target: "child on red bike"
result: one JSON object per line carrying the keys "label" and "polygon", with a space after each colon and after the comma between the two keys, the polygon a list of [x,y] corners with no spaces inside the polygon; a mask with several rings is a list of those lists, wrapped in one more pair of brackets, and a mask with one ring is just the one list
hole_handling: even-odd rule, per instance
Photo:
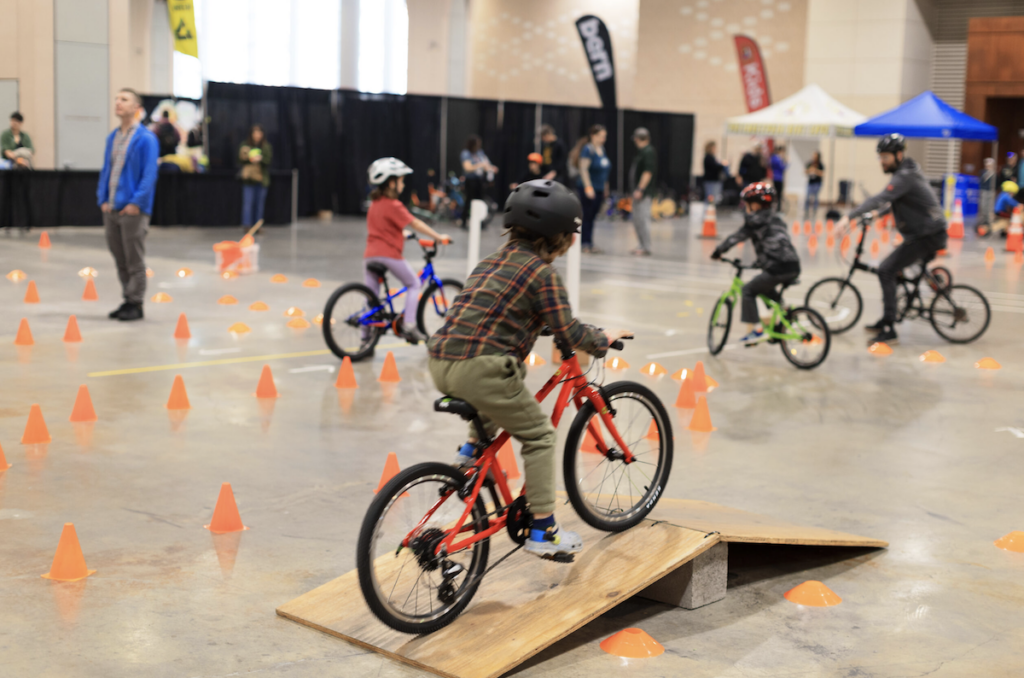
{"label": "child on red bike", "polygon": [[413,217],[398,198],[404,189],[404,176],[414,172],[404,162],[392,157],[377,159],[368,169],[369,181],[375,187],[370,194],[371,203],[367,215],[367,245],[364,254],[364,274],[366,285],[372,290],[377,291],[380,285],[376,275],[366,267],[371,263],[381,263],[407,287],[401,335],[412,345],[427,340],[417,328],[416,315],[422,285],[414,270],[403,258],[404,238],[403,229],[407,227],[438,241],[446,241],[447,237],[435,231],[422,221]]}
{"label": "child on red bike", "polygon": [[[504,209],[508,243],[479,263],[448,311],[444,325],[428,342],[429,368],[438,390],[474,405],[490,432],[501,426],[522,444],[527,496],[535,520],[524,549],[536,555],[548,558],[581,551],[582,541],[578,534],[559,529],[554,519],[556,431],[531,392],[524,386],[525,361],[545,324],[565,344],[599,357],[605,354],[610,343],[630,334],[624,331],[602,331],[574,319],[567,295],[551,263],[569,249],[582,222],[582,208],[576,195],[557,182],[536,179],[519,185],[509,196]],[[472,427],[469,441],[460,450],[457,465],[472,465],[476,441]]]}

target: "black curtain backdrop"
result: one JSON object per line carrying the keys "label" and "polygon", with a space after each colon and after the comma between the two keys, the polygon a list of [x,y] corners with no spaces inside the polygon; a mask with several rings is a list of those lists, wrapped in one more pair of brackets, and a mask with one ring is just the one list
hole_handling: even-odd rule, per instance
{"label": "black curtain backdrop", "polygon": [[674,199],[687,196],[691,172],[694,119],[692,115],[624,110],[623,133],[625,137],[623,149],[624,191],[629,189],[629,170],[636,153],[636,147],[632,139],[633,131],[639,127],[646,127],[651,133],[651,143],[658,153],[658,174],[657,185]]}
{"label": "black curtain backdrop", "polygon": [[[542,123],[551,125],[565,145],[568,154],[579,139],[586,134],[588,129],[595,124],[601,124],[606,128],[608,136],[605,145],[605,151],[612,164],[610,182],[613,191],[620,191],[622,187],[617,186],[618,168],[618,130],[617,112],[614,110],[584,107],[545,105],[542,108]],[[569,187],[576,189],[575,185]]]}

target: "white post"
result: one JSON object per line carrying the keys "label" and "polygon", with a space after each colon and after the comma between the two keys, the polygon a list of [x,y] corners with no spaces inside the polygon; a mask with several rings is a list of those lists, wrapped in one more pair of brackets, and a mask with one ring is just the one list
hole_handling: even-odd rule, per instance
{"label": "white post", "polygon": [[466,278],[468,279],[480,259],[480,244],[481,226],[487,212],[487,206],[485,202],[481,200],[475,199],[471,201],[469,214],[468,231],[469,237],[468,244]]}
{"label": "white post", "polygon": [[291,193],[291,227],[293,231],[297,229],[298,225],[298,199],[299,195],[298,184],[298,169],[294,168],[292,170]]}
{"label": "white post", "polygon": [[581,239],[577,236],[567,253],[566,268],[566,287],[571,307],[574,315],[578,316],[580,312],[580,284],[582,252]]}

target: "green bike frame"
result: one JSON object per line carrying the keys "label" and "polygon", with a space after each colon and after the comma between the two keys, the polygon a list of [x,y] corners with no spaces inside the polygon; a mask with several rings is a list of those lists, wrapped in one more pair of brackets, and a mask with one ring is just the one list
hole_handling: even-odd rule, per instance
{"label": "green bike frame", "polygon": [[[772,318],[770,326],[764,327],[764,334],[767,339],[799,341],[805,333],[800,331],[793,327],[779,303],[763,295],[757,295],[764,302],[771,312]],[[733,281],[731,287],[720,298],[713,311],[711,323],[718,323],[718,314],[725,306],[724,302],[727,298],[732,301],[732,306],[736,306],[740,299],[744,283],[741,277],[736,276]],[[779,326],[783,328],[783,332],[775,331]]]}

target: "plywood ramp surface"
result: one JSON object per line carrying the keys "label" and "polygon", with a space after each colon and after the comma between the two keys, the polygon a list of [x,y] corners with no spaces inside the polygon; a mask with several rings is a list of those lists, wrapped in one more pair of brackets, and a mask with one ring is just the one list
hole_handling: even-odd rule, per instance
{"label": "plywood ramp surface", "polygon": [[[277,608],[278,614],[439,675],[455,678],[491,678],[501,675],[719,542],[716,536],[662,522],[647,521],[621,534],[608,534],[591,529],[569,510],[563,514],[563,525],[582,534],[586,547],[573,564],[560,564],[542,560],[520,551],[487,575],[470,606],[452,624],[428,636],[412,636],[393,631],[373,617],[361,595],[355,570]],[[491,563],[514,546],[507,537],[492,538]]]}
{"label": "plywood ramp surface", "polygon": [[865,547],[887,548],[888,543],[881,540],[820,528],[797,525],[770,517],[698,500],[683,500],[662,498],[649,516],[653,519],[665,521],[671,524],[707,533],[718,532],[722,541],[733,542],[775,544]]}

